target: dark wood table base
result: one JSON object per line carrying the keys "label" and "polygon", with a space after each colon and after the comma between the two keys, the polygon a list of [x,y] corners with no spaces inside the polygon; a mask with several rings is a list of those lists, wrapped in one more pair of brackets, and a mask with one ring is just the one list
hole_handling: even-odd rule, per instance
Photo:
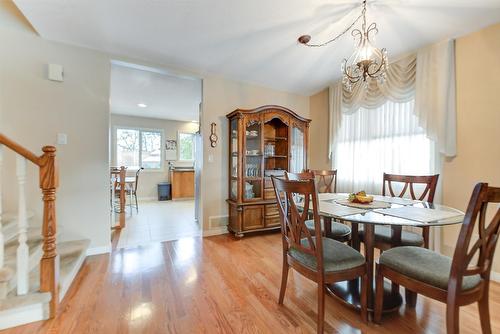
{"label": "dark wood table base", "polygon": [[[327,285],[327,290],[329,294],[350,306],[360,310],[360,280],[357,279],[352,281],[346,281],[338,282],[333,284]],[[383,311],[384,313],[393,312],[399,309],[403,301],[401,294],[398,292],[393,294],[390,283],[385,282],[384,287],[384,298]],[[373,305],[368,304],[368,310],[373,313]]]}

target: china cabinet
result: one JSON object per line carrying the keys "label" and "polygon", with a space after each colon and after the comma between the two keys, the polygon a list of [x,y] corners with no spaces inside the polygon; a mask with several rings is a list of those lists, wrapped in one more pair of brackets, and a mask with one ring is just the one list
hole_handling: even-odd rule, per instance
{"label": "china cabinet", "polygon": [[279,213],[270,176],[283,176],[285,171],[299,172],[307,168],[307,156],[308,132],[310,120],[302,117],[287,108],[271,105],[249,110],[238,109],[227,115],[229,122],[229,185],[227,202],[229,206],[229,220],[228,229],[239,237],[248,232],[280,229]]}

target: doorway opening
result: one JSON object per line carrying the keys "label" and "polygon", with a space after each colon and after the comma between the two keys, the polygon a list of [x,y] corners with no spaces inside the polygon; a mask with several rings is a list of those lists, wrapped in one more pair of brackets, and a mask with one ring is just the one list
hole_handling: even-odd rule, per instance
{"label": "doorway opening", "polygon": [[153,243],[201,236],[201,229],[198,218],[199,199],[199,177],[202,146],[199,123],[201,114],[202,82],[199,78],[178,75],[165,70],[119,61],[111,61],[109,151],[111,200],[110,205],[113,246],[118,249],[146,245]]}

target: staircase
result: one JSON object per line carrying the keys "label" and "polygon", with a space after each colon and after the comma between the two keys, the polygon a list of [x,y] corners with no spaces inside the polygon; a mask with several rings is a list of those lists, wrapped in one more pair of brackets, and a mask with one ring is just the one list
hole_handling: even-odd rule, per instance
{"label": "staircase", "polygon": [[[85,259],[89,240],[80,240],[58,243],[55,240],[58,235],[55,210],[58,176],[56,164],[56,149],[51,146],[42,147],[43,155],[37,156],[0,133],[0,330],[36,321],[45,320],[55,316],[60,302],[69,288]],[[39,184],[41,189],[43,205],[43,218],[38,222],[35,214],[27,209],[26,190],[26,163],[33,163],[39,170]],[[17,180],[17,191],[9,188],[9,193],[17,197],[17,212],[3,212],[3,192],[2,181],[13,177]],[[9,175],[3,167],[8,153],[12,153],[16,160],[15,175]]]}

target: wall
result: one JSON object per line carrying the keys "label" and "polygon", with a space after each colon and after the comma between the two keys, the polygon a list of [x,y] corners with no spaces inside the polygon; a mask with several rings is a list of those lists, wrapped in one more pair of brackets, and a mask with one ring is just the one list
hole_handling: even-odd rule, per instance
{"label": "wall", "polygon": [[331,169],[331,161],[328,157],[329,155],[328,151],[329,113],[329,94],[328,87],[320,92],[310,97],[310,117],[313,121],[310,126],[310,169],[322,169],[327,170]]}
{"label": "wall", "polygon": [[[57,193],[57,216],[61,234],[59,240],[79,238],[88,238],[92,240],[91,247],[109,247],[110,243],[108,188],[108,151],[107,142],[110,63],[108,57],[102,53],[86,49],[50,42],[40,38],[21,19],[15,20],[17,16],[15,8],[7,2],[0,3],[0,38],[2,45],[0,56],[0,131],[39,155],[42,145],[55,145],[56,133],[66,133],[68,137],[68,145],[57,146],[57,159],[60,169],[60,187]],[[29,176],[27,186],[28,206],[36,211],[38,222],[41,222],[41,194],[38,187],[37,170],[29,163]],[[17,197],[17,191],[7,191],[15,188],[15,171],[12,161],[14,156],[8,155],[9,162],[4,174],[6,183],[4,193],[11,199]],[[65,70],[65,79],[63,83],[46,80],[48,63],[55,63],[63,65]],[[7,205],[12,208],[14,204],[6,198]]]}
{"label": "wall", "polygon": [[[177,140],[177,135],[179,131],[183,132],[194,133],[198,130],[198,124],[190,122],[183,122],[171,120],[167,120],[111,114],[110,123],[112,134],[112,141],[111,156],[112,165],[116,165],[115,144],[115,134],[114,127],[119,126],[144,128],[147,129],[161,129],[164,133],[164,140]],[[169,181],[168,165],[166,161],[163,161],[163,168],[159,171],[143,171],[140,175],[138,189],[138,197],[142,199],[152,199],[157,198],[157,183]],[[184,166],[192,166],[193,162],[180,162],[176,161],[173,165]]]}
{"label": "wall", "polygon": [[[473,188],[478,181],[488,182],[494,186],[500,187],[500,147],[499,142],[500,122],[500,106],[498,102],[498,95],[500,91],[500,67],[495,65],[500,58],[500,23],[456,40],[457,113],[457,156],[452,160],[444,163],[443,174],[443,196],[445,204],[465,210]],[[443,237],[444,252],[450,255],[455,247],[459,227],[449,227],[444,230]],[[500,273],[500,258],[497,247],[497,253],[494,264],[494,270]],[[491,65],[485,70],[486,63]]]}
{"label": "wall", "polygon": [[[281,105],[288,108],[305,117],[309,117],[309,97],[277,91],[253,85],[240,83],[208,75],[203,81],[203,94],[202,135],[204,139],[204,147],[201,188],[203,205],[202,218],[203,216],[205,235],[210,230],[227,223],[227,205],[225,201],[228,195],[228,122],[225,115],[238,108],[255,108],[263,105],[274,104]],[[207,139],[210,133],[210,125],[214,121],[217,125],[217,134],[219,138],[219,143],[216,148],[211,148],[210,143]],[[218,220],[214,220],[213,225],[209,227],[209,218],[223,216]]]}
{"label": "wall", "polygon": [[[54,144],[57,132],[68,133],[68,145],[58,147],[58,159],[60,167],[61,185],[58,194],[58,224],[64,230],[63,239],[88,238],[92,240],[91,247],[104,248],[110,245],[108,171],[109,157],[109,80],[111,59],[115,59],[168,70],[174,74],[198,75],[188,70],[178,70],[164,64],[155,64],[122,56],[110,55],[91,50],[48,41],[37,36],[24,18],[10,2],[0,2],[0,36],[3,46],[0,56],[0,83],[2,87],[0,98],[0,130],[34,151],[38,151],[41,145]],[[291,94],[249,84],[240,83],[215,76],[209,75],[203,78],[204,95],[201,132],[204,146],[197,164],[201,171],[201,203],[200,214],[208,235],[209,217],[227,216],[227,184],[228,146],[226,114],[237,108],[253,108],[268,104],[282,105],[293,110],[302,116],[309,117],[309,97]],[[61,63],[65,69],[65,83],[52,82],[45,79],[46,63]],[[211,121],[218,124],[219,146],[211,148],[209,138]],[[39,192],[34,183],[30,191],[34,203],[38,203]],[[35,171],[31,171],[30,178],[35,181]],[[224,218],[219,222],[227,223]]]}

